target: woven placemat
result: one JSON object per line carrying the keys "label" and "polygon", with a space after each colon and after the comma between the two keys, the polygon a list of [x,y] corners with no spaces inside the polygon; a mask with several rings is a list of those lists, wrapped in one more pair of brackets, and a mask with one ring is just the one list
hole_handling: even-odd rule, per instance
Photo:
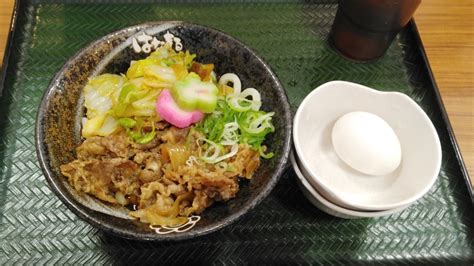
{"label": "woven placemat", "polygon": [[[399,35],[384,57],[375,63],[365,64],[352,63],[338,56],[327,44],[327,36],[336,11],[336,4],[330,1],[319,2],[315,1],[287,3],[227,3],[159,4],[127,4],[135,1],[96,1],[78,1],[74,4],[58,1],[20,1],[12,50],[3,95],[0,102],[0,264],[89,264],[134,263],[177,264],[192,263],[213,264],[310,263],[333,264],[378,262],[383,263],[472,263],[474,259],[474,222],[473,207],[439,107],[436,102],[435,91],[415,38],[417,33],[407,28]],[[131,25],[158,20],[182,20],[214,27],[239,39],[253,49],[269,63],[286,88],[293,111],[314,87],[331,80],[348,80],[381,90],[394,90],[404,92],[417,101],[428,114],[437,128],[443,145],[443,162],[438,181],[424,198],[401,213],[376,219],[343,220],[325,214],[314,207],[303,197],[296,184],[294,171],[289,167],[277,187],[265,201],[245,217],[224,229],[210,235],[183,242],[150,243],[124,240],[101,232],[81,220],[67,209],[49,189],[36,161],[34,141],[34,124],[39,101],[50,80],[68,58],[88,43],[110,32]]]}

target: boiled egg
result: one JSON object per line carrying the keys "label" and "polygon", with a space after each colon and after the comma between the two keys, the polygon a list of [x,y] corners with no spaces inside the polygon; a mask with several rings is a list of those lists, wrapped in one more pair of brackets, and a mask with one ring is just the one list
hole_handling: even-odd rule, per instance
{"label": "boiled egg", "polygon": [[390,173],[397,169],[401,162],[402,154],[400,143],[396,134],[390,125],[384,120],[378,116],[372,113],[360,111],[354,111],[346,114],[340,117],[334,125],[331,136],[334,149],[337,155],[341,160],[352,168],[367,175],[385,175]]}

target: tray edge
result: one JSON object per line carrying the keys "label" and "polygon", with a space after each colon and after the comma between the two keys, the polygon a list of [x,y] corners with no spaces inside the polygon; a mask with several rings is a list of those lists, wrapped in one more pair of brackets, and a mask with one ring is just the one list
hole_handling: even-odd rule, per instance
{"label": "tray edge", "polygon": [[432,70],[419,32],[418,28],[416,24],[415,19],[412,19],[408,26],[413,33],[420,53],[424,62],[424,66],[431,82],[433,87],[437,104],[441,111],[441,115],[444,123],[448,132],[449,137],[452,145],[462,174],[468,190],[471,201],[474,205],[474,188],[462,156],[461,151],[455,136],[454,131],[452,127],[444,104]]}
{"label": "tray edge", "polygon": [[13,42],[14,32],[16,28],[17,20],[17,16],[19,8],[19,4],[20,0],[15,0],[15,3],[13,8],[11,17],[9,30],[8,35],[5,46],[5,50],[4,52],[3,59],[0,71],[0,97],[2,96],[4,87],[5,85],[6,74],[11,53]]}

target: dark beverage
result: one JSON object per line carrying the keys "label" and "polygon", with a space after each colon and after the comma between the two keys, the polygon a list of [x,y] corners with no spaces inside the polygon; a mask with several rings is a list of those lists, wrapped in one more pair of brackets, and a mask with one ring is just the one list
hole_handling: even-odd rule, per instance
{"label": "dark beverage", "polygon": [[422,0],[340,0],[336,16],[330,34],[330,41],[336,50],[346,57],[353,60],[360,61],[370,61],[381,57],[385,52],[399,31],[408,23],[419,4]]}

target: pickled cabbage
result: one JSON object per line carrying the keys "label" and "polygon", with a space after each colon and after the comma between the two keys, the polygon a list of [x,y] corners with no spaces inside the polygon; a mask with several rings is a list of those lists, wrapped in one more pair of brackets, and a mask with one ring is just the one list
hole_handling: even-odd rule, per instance
{"label": "pickled cabbage", "polygon": [[137,78],[129,80],[123,76],[111,74],[103,74],[90,79],[84,89],[84,93],[85,101],[84,105],[87,109],[86,117],[83,122],[82,136],[86,138],[94,136],[106,136],[115,132],[119,125],[116,119],[124,117],[152,117],[156,120],[160,120],[156,116],[155,105],[156,99],[161,90],[149,87],[143,82],[143,78]]}

